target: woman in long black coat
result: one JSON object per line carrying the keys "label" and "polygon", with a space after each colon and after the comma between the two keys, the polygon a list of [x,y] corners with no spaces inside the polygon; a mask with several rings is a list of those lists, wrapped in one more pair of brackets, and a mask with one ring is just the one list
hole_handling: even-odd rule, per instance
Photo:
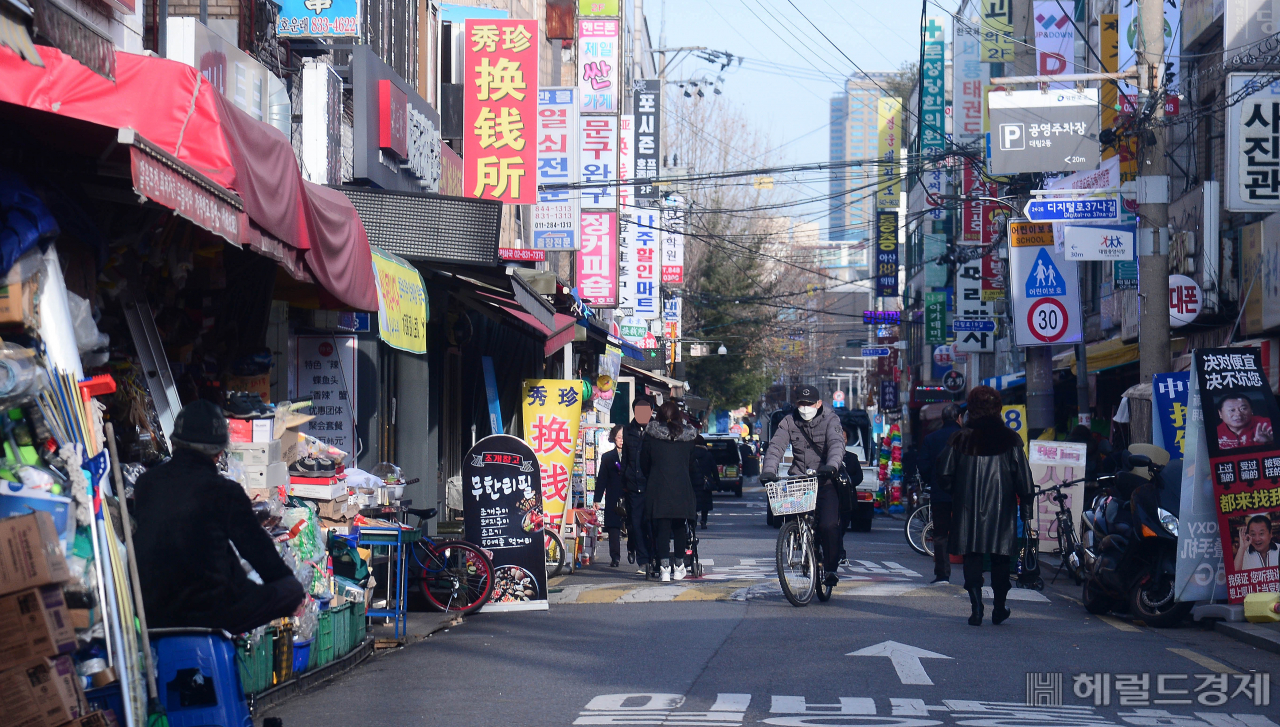
{"label": "woman in long black coat", "polygon": [[997,390],[987,386],[977,386],[970,391],[967,399],[968,419],[964,427],[950,438],[948,447],[939,457],[937,473],[939,488],[952,496],[952,525],[948,541],[949,553],[964,556],[964,585],[971,599],[970,625],[980,625],[982,620],[983,555],[990,556],[994,602],[992,622],[998,625],[1010,616],[1005,597],[1010,589],[1011,556],[1014,552],[1018,511],[1029,512],[1033,500],[1030,470],[1020,435],[1007,427],[1001,417],[1001,400]]}
{"label": "woman in long black coat", "polygon": [[702,529],[706,529],[709,512],[713,509],[713,493],[719,483],[719,470],[713,456],[708,448],[708,442],[699,434],[695,440],[693,455],[699,476],[695,478],[694,485],[701,525]]}
{"label": "woman in long black coat", "polygon": [[623,426],[619,424],[614,426],[610,432],[610,439],[616,446],[602,456],[597,474],[594,495],[595,501],[603,504],[603,527],[608,536],[610,559],[610,567],[618,567],[620,556],[621,531],[624,523],[624,517],[622,469],[619,456],[623,445]]}
{"label": "woman in long black coat", "polygon": [[[653,523],[661,581],[682,580],[688,572],[683,556],[687,543],[686,524],[697,516],[696,499],[693,483],[700,475],[693,457],[697,430],[685,424],[683,414],[674,402],[669,401],[659,407],[655,421],[649,422],[640,454],[639,464],[647,479],[645,514]],[[678,557],[673,568],[670,544],[673,538]]]}

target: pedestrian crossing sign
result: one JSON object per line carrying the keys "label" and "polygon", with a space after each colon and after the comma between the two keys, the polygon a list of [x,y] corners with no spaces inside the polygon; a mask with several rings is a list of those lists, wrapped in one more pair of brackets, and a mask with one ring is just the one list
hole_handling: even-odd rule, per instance
{"label": "pedestrian crossing sign", "polygon": [[1025,285],[1027,298],[1036,298],[1066,295],[1066,287],[1063,275],[1048,252],[1048,248],[1041,248],[1032,265]]}

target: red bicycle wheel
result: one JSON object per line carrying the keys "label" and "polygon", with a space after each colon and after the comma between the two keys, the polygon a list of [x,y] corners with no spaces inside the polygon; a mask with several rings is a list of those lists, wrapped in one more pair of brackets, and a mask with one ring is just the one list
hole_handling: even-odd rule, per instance
{"label": "red bicycle wheel", "polygon": [[428,547],[423,557],[424,570],[422,574],[421,587],[422,593],[433,606],[442,611],[469,614],[477,610],[488,602],[494,586],[492,563],[486,554],[476,546],[462,541],[442,541]]}

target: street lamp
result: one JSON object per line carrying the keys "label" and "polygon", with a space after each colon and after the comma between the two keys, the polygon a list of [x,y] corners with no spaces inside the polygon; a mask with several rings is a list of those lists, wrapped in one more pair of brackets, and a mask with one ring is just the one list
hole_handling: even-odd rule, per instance
{"label": "street lamp", "polygon": [[726,347],[722,343],[717,350],[718,355],[723,356],[727,355],[728,351]]}

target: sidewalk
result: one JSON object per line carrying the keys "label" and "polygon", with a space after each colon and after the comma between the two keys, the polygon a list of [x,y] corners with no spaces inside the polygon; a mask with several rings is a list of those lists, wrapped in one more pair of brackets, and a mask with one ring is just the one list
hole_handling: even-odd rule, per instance
{"label": "sidewalk", "polygon": [[1259,623],[1217,621],[1213,623],[1213,631],[1261,649],[1280,654],[1280,623]]}

